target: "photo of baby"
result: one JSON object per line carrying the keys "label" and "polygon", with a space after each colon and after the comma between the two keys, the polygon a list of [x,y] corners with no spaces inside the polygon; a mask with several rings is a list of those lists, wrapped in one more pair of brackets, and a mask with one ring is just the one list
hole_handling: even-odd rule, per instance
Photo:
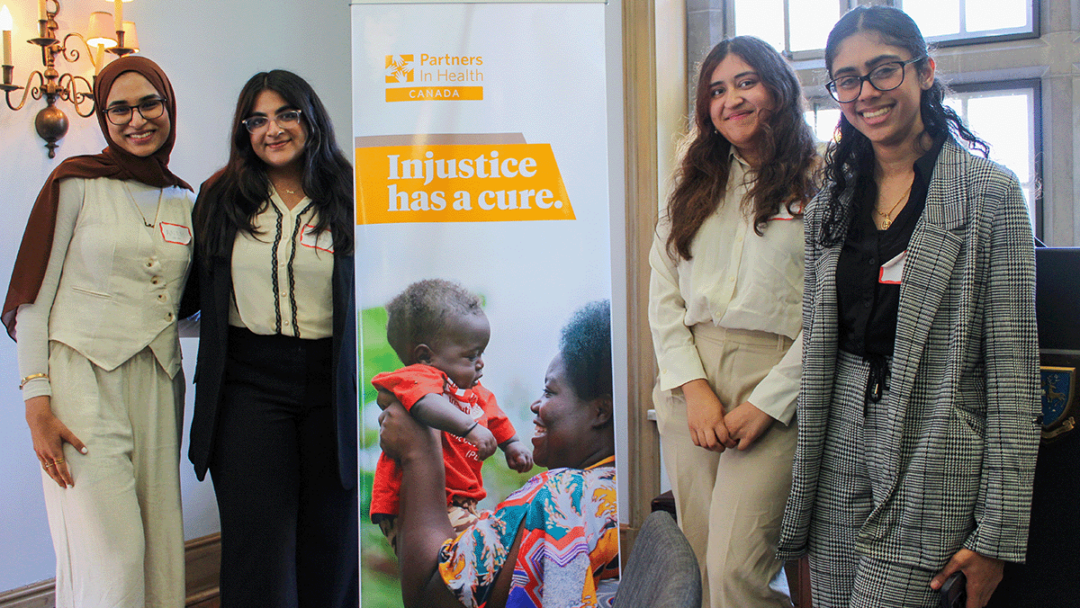
{"label": "photo of baby", "polygon": [[[515,418],[530,414],[532,435],[523,440],[491,391],[481,383],[493,324],[485,314],[482,298],[449,279],[424,279],[411,283],[376,312],[368,309],[366,327],[385,326],[385,344],[365,346],[364,377],[370,377],[363,414],[365,428],[362,444],[362,606],[426,605],[448,593],[464,606],[503,605],[610,606],[619,576],[619,534],[615,463],[615,424],[612,373],[610,302],[605,298],[576,306],[551,332],[556,340],[551,352],[541,353],[547,369],[539,366],[531,349],[518,354],[538,376],[527,407],[516,387],[506,391]],[[500,448],[505,458],[490,458]]]}
{"label": "photo of baby", "polygon": [[[483,356],[490,338],[490,324],[481,306],[480,298],[453,282],[439,279],[429,279],[413,283],[387,305],[387,340],[405,367],[376,375],[371,382],[380,391],[379,404],[384,407],[396,399],[419,423],[442,431],[442,452],[446,475],[447,514],[455,531],[460,531],[478,518],[477,505],[486,495],[481,474],[482,463],[498,449],[504,453],[507,466],[522,474],[533,468],[532,455],[519,438],[510,420],[499,408],[494,395],[480,384],[485,364]],[[372,488],[371,521],[378,525],[392,546],[396,548],[398,502],[401,482],[401,469],[384,453],[380,455]]]}

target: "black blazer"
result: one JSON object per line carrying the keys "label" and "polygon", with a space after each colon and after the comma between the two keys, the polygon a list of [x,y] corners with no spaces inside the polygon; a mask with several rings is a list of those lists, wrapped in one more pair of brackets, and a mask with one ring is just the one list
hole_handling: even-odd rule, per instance
{"label": "black blazer", "polygon": [[[189,459],[194,465],[198,479],[203,480],[213,454],[219,405],[221,397],[228,344],[228,316],[232,290],[231,269],[231,251],[233,240],[229,239],[227,253],[205,265],[196,253],[181,307],[181,316],[200,311],[200,337],[194,381],[196,385],[195,402],[190,438]],[[333,362],[334,406],[337,425],[335,436],[339,474],[342,485],[346,490],[355,487],[357,482],[357,359],[354,266],[352,254],[335,254],[332,274],[333,288]],[[209,204],[204,198],[208,185],[204,183],[196,204]]]}

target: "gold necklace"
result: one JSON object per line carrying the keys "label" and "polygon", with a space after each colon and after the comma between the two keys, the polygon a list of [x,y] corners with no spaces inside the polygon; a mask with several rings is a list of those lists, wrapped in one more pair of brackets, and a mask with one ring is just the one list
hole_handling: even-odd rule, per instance
{"label": "gold necklace", "polygon": [[294,189],[289,189],[282,186],[280,187],[276,184],[274,184],[275,189],[279,190],[291,195],[295,195],[300,188]]}
{"label": "gold necklace", "polygon": [[875,213],[883,218],[883,219],[879,225],[879,230],[886,230],[891,226],[892,222],[891,215],[898,205],[907,198],[911,191],[913,185],[912,183],[905,192],[890,208],[887,213],[882,213],[879,209],[875,208]]}
{"label": "gold necklace", "polygon": [[156,225],[160,211],[160,207],[163,196],[163,188],[159,189],[159,195],[155,211],[154,221],[150,222],[147,220],[145,215],[135,199],[128,186],[126,180],[121,182],[133,205],[140,216],[144,224],[148,228],[152,228]]}

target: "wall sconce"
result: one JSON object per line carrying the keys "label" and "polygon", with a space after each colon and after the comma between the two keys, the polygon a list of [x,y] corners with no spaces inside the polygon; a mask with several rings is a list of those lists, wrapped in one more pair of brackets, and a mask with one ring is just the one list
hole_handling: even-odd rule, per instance
{"label": "wall sconce", "polygon": [[[88,117],[94,113],[93,84],[84,77],[67,73],[60,74],[55,67],[56,55],[72,64],[81,58],[80,48],[68,41],[73,38],[78,39],[94,67],[96,75],[104,65],[104,51],[120,56],[138,51],[134,23],[122,19],[122,0],[114,0],[114,15],[98,11],[92,14],[87,38],[77,32],[68,33],[60,41],[56,17],[60,12],[60,0],[38,0],[38,37],[26,41],[41,47],[43,71],[35,70],[29,75],[25,87],[13,84],[13,63],[11,49],[12,18],[6,6],[0,8],[0,27],[3,37],[3,71],[0,89],[4,91],[7,104],[12,111],[19,111],[24,107],[28,95],[36,100],[44,97],[47,105],[35,116],[35,128],[49,150],[48,158],[54,158],[58,140],[66,134],[69,124],[67,116],[56,104],[57,99],[70,102],[79,116]],[[18,104],[12,104],[11,93],[20,89],[24,91]]]}

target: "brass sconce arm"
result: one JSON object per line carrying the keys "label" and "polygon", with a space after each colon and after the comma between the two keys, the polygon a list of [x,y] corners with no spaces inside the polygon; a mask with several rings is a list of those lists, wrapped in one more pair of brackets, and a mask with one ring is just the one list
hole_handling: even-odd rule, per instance
{"label": "brass sconce arm", "polygon": [[[58,80],[60,98],[72,103],[77,114],[83,118],[87,118],[93,115],[95,110],[95,103],[93,95],[93,85],[85,78],[81,76],[65,73]],[[85,102],[90,104],[86,114],[82,112],[80,105]],[[86,92],[78,91],[78,85],[79,80],[86,86]]]}
{"label": "brass sconce arm", "polygon": [[[0,89],[4,90],[7,104],[10,109],[14,111],[19,111],[24,107],[28,94],[36,100],[41,99],[45,85],[45,80],[43,74],[39,71],[34,71],[28,77],[26,86],[24,87],[17,85],[0,84]],[[17,105],[12,105],[10,93],[19,89],[23,90],[22,98]],[[32,86],[35,76],[38,80],[38,86]]]}
{"label": "brass sconce arm", "polygon": [[[46,143],[50,158],[55,158],[56,142],[66,134],[69,126],[68,118],[56,103],[58,99],[70,102],[80,117],[88,118],[95,113],[94,82],[85,77],[68,73],[61,73],[55,68],[57,56],[69,63],[76,63],[85,53],[97,73],[104,65],[104,51],[120,57],[137,51],[137,39],[132,22],[122,22],[118,2],[115,20],[115,46],[108,48],[101,44],[94,53],[86,36],[78,32],[70,32],[60,40],[56,18],[60,11],[60,0],[45,0],[40,6],[37,32],[39,36],[26,42],[40,47],[42,69],[30,73],[24,86],[14,84],[10,53],[10,30],[5,27],[4,42],[4,60],[0,90],[4,91],[7,106],[15,112],[25,107],[28,97],[38,100],[45,99],[46,105],[35,116],[35,130]],[[111,31],[106,33],[92,18],[91,39],[111,37]],[[19,103],[13,103],[11,93],[23,89]],[[113,20],[109,14],[96,12],[95,14]]]}

